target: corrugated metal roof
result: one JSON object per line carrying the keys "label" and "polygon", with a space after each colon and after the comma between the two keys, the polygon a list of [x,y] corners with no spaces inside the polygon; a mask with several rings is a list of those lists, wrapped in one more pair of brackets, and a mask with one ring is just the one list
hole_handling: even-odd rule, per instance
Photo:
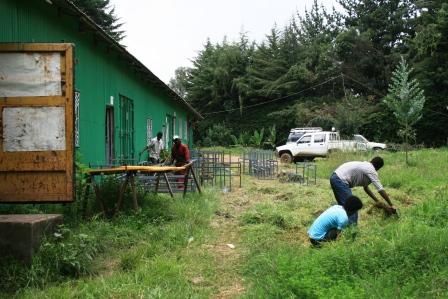
{"label": "corrugated metal roof", "polygon": [[146,78],[152,83],[160,87],[168,93],[173,99],[178,101],[179,103],[183,105],[189,110],[197,117],[203,120],[203,116],[198,112],[187,102],[169,87],[161,80],[155,75],[142,63],[134,56],[130,53],[120,44],[111,37],[88,16],[78,8],[75,4],[68,0],[51,0],[51,3],[63,9],[67,9],[79,16],[81,22],[92,29],[97,35],[114,48],[124,56],[131,60],[130,64],[133,68],[147,76]]}

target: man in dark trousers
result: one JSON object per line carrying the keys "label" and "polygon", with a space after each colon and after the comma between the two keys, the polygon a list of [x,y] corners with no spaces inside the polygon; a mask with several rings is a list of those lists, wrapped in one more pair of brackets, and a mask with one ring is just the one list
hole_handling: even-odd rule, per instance
{"label": "man in dark trousers", "polygon": [[171,151],[171,155],[170,164],[173,164],[173,162],[176,167],[183,166],[186,164],[190,162],[190,153],[188,148],[186,145],[182,144],[181,139],[178,135],[174,135],[173,138],[173,143],[174,141]]}
{"label": "man in dark trousers", "polygon": [[[169,162],[170,164],[174,164],[174,166],[179,167],[183,166],[189,163],[190,161],[190,153],[188,148],[186,145],[182,144],[181,139],[178,135],[174,135],[173,138],[173,145],[171,151],[171,156]],[[178,181],[177,188],[179,189],[183,189],[186,187],[184,178],[180,178],[176,180]],[[175,174],[180,175],[184,175],[186,174],[186,170],[183,170],[175,172]]]}
{"label": "man in dark trousers", "polygon": [[311,243],[316,246],[320,246],[321,242],[323,242],[335,240],[343,229],[348,226],[349,222],[349,217],[361,209],[363,205],[361,201],[358,197],[354,196],[350,196],[345,201],[344,205],[335,205],[329,208],[325,211],[315,220],[311,226],[308,231],[309,238]]}
{"label": "man in dark trousers", "polygon": [[[396,209],[393,205],[388,195],[384,189],[379,179],[377,171],[383,167],[385,161],[380,157],[374,157],[370,162],[366,161],[362,162],[360,161],[354,161],[345,163],[339,166],[330,177],[330,184],[336,199],[339,205],[344,205],[345,202],[352,194],[351,188],[359,186],[363,187],[365,192],[376,202],[378,202],[377,198],[369,188],[368,185],[372,183],[378,192],[388,204],[391,211],[396,213]],[[358,214],[357,212],[349,217],[350,224],[357,223],[358,218]]]}

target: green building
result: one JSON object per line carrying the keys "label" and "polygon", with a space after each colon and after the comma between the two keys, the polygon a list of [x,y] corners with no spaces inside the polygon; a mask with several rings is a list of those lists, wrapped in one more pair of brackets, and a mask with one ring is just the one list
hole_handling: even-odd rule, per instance
{"label": "green building", "polygon": [[138,162],[140,152],[151,138],[159,131],[163,132],[167,150],[171,145],[171,136],[178,135],[191,147],[193,142],[192,124],[203,117],[167,86],[122,46],[110,37],[88,17],[68,0],[0,0],[0,43],[70,43],[74,45],[75,133],[74,142],[81,155],[83,163],[101,164]]}

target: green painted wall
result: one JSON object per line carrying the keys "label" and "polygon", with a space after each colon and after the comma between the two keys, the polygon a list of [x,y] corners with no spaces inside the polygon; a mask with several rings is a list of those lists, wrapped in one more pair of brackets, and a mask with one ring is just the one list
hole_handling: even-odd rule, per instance
{"label": "green painted wall", "polygon": [[[167,93],[161,88],[145,82],[144,76],[135,72],[127,61],[115,50],[99,38],[95,39],[92,32],[81,32],[78,18],[69,15],[43,0],[0,0],[0,42],[66,42],[75,44],[75,89],[80,92],[80,152],[85,163],[104,164],[106,158],[105,125],[106,106],[111,104],[111,96],[113,101],[115,124],[114,128],[115,152],[116,159],[120,154],[120,113],[119,100],[122,95],[132,100],[134,105],[134,129],[135,159],[146,143],[146,125],[148,117],[153,119],[153,135],[164,129],[166,115],[176,115],[176,127],[179,128],[179,119],[185,123],[186,119],[192,117],[190,112],[173,98],[169,98]],[[190,128],[187,143],[192,146],[192,136]],[[180,134],[176,129],[175,134]]]}

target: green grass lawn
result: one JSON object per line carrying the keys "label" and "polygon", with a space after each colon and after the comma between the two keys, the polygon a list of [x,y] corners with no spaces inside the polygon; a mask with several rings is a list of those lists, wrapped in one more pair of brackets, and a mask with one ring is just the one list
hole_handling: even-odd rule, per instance
{"label": "green grass lawn", "polygon": [[[448,178],[446,171],[448,156],[448,149],[427,149],[410,152],[411,165],[406,167],[404,153],[380,153],[386,164],[379,172],[383,184],[400,212],[400,218],[386,218],[381,212],[370,209],[372,200],[359,188],[354,191],[363,201],[366,207],[361,211],[359,227],[344,231],[340,239],[317,250],[309,246],[306,230],[319,213],[335,202],[328,181],[330,174],[341,163],[352,160],[369,160],[375,153],[336,154],[327,159],[317,160],[318,177],[316,185],[303,185],[244,177],[243,188],[224,193],[220,189],[206,188],[204,194],[190,194],[187,198],[149,195],[139,197],[142,208],[139,213],[125,212],[110,221],[99,217],[80,222],[71,221],[46,241],[29,268],[3,260],[0,273],[0,297],[35,298],[393,298],[448,298],[448,233]],[[286,166],[285,171],[293,171],[292,166]]]}

